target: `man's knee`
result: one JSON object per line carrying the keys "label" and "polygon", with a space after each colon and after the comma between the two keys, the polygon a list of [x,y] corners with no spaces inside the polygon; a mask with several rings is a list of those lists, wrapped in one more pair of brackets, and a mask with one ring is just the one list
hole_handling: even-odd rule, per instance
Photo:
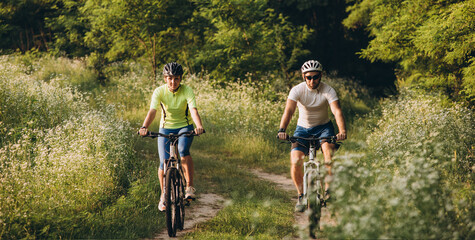
{"label": "man's knee", "polygon": [[291,163],[292,165],[301,166],[303,163],[304,157],[305,159],[305,154],[303,152],[296,150],[291,152]]}

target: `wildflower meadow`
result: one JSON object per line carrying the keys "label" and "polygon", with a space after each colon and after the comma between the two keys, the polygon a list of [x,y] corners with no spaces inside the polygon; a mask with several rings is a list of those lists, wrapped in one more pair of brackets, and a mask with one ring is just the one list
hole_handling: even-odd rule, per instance
{"label": "wildflower meadow", "polygon": [[[10,239],[23,238],[141,238],[150,236],[165,226],[155,206],[160,194],[156,172],[157,159],[154,142],[142,140],[135,135],[149,108],[150,98],[154,88],[162,84],[162,80],[152,80],[139,62],[126,62],[109,65],[107,86],[95,83],[96,74],[84,64],[85,59],[74,59],[5,55],[0,60],[0,238]],[[338,91],[348,126],[349,138],[335,155],[332,195],[333,199],[328,206],[338,221],[332,226],[325,226],[323,233],[330,239],[355,238],[466,239],[475,237],[474,180],[474,110],[462,103],[456,103],[438,94],[422,94],[416,89],[400,89],[399,94],[379,101],[371,96],[370,91],[350,81],[326,74],[323,79]],[[216,178],[220,186],[230,185],[230,199],[218,219],[227,219],[236,226],[205,225],[208,230],[227,233],[215,237],[251,236],[280,237],[292,235],[292,223],[283,216],[288,199],[284,194],[246,175],[246,185],[237,187],[232,177],[244,178],[247,167],[288,175],[288,145],[279,143],[275,137],[289,89],[269,81],[232,83],[217,85],[205,75],[187,75],[182,82],[194,88],[199,110],[207,132],[194,143],[192,150],[201,157],[220,156],[197,164],[198,171],[207,172],[198,182],[204,185]],[[254,185],[276,199],[250,193],[240,196]],[[259,227],[245,226],[246,220],[261,223]],[[278,221],[283,231],[275,231],[272,219]],[[298,119],[295,115],[289,129],[290,134]],[[270,202],[282,207],[275,211],[270,208]],[[158,131],[157,120],[151,128]]]}

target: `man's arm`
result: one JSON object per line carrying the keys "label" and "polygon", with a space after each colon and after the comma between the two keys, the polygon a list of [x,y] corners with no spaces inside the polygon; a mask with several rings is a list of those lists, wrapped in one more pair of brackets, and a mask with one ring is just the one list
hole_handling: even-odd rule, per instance
{"label": "man's arm", "polygon": [[[280,129],[285,129],[287,128],[296,109],[297,103],[297,102],[290,99],[287,99],[286,105],[282,118],[281,117]],[[279,132],[278,134],[279,138],[283,140],[286,139],[287,135],[285,132]]]}
{"label": "man's arm", "polygon": [[195,108],[191,108],[190,111],[192,118],[196,126],[195,131],[195,133],[199,135],[203,133],[204,129],[202,125],[202,122],[199,114],[197,109]]}
{"label": "man's arm", "polygon": [[335,118],[338,128],[339,132],[337,135],[337,140],[343,140],[347,138],[346,131],[346,126],[344,117],[338,99],[337,101],[333,101],[330,105],[331,110]]}
{"label": "man's arm", "polygon": [[150,126],[154,119],[156,115],[157,110],[155,109],[150,109],[146,117],[142,126],[144,128],[141,128],[139,132],[141,136],[145,136],[146,135],[148,131],[148,127]]}

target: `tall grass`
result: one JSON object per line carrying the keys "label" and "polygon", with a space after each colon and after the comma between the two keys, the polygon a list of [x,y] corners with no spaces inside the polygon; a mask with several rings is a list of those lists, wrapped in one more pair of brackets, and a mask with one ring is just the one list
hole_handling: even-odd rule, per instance
{"label": "tall grass", "polygon": [[78,224],[84,216],[98,211],[109,205],[130,186],[129,171],[133,153],[133,143],[129,131],[130,127],[128,123],[115,118],[114,108],[107,107],[97,110],[90,109],[81,94],[69,88],[57,86],[56,82],[67,81],[58,75],[47,82],[38,79],[33,72],[26,73],[24,65],[18,64],[10,57],[3,55],[0,59],[0,120],[2,136],[0,144],[0,212],[0,238],[26,238],[49,237],[59,238],[77,236],[82,228]]}
{"label": "tall grass", "polygon": [[97,80],[97,76],[96,72],[87,67],[85,59],[71,59],[63,57],[57,58],[42,54],[33,51],[27,53],[24,55],[13,55],[11,59],[17,66],[22,66],[21,71],[29,75],[34,79],[49,82],[54,82],[54,86],[65,87],[73,87],[83,92],[92,90],[98,87],[99,83]]}
{"label": "tall grass", "polygon": [[339,225],[332,229],[330,236],[335,239],[348,238],[401,238],[416,239],[464,238],[469,239],[475,237],[474,179],[474,161],[475,117],[472,110],[466,109],[459,104],[449,102],[438,96],[428,96],[418,92],[402,90],[397,99],[383,101],[381,113],[368,120],[376,123],[368,137],[368,156],[361,159],[348,159],[336,165],[334,189],[336,200],[333,207],[339,218]]}

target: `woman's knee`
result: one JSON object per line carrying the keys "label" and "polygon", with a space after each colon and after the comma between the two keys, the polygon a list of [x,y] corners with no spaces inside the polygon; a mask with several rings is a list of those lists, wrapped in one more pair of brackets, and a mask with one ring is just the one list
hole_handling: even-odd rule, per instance
{"label": "woman's knee", "polygon": [[191,155],[187,155],[181,158],[183,164],[187,164],[192,162],[192,158]]}

